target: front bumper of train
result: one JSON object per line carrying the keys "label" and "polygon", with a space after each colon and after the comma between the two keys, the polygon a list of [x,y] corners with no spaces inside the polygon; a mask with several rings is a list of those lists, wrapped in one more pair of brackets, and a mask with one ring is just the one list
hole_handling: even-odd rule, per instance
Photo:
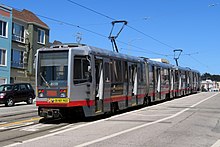
{"label": "front bumper of train", "polygon": [[49,98],[46,100],[37,99],[36,104],[36,106],[43,107],[69,107],[84,106],[89,106],[87,107],[93,106],[95,105],[95,101],[93,100],[84,100],[70,101],[70,99],[66,100],[63,100],[59,98],[55,98],[51,99]]}

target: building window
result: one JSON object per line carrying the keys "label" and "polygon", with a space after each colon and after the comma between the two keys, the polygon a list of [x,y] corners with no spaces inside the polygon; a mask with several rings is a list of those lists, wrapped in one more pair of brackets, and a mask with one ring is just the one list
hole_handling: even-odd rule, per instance
{"label": "building window", "polygon": [[0,65],[4,65],[5,67],[6,63],[6,50],[2,49],[0,49]]}
{"label": "building window", "polygon": [[7,83],[7,79],[3,78],[0,78],[0,86],[2,84],[6,84]]}
{"label": "building window", "polygon": [[7,37],[7,22],[5,22],[1,20],[0,21],[0,36],[3,37]]}
{"label": "building window", "polygon": [[18,50],[12,49],[11,54],[11,65],[12,67],[23,68],[24,66],[24,61],[23,63],[24,55],[24,51],[20,51]]}
{"label": "building window", "polygon": [[41,29],[38,29],[38,43],[45,44],[45,31]]}
{"label": "building window", "polygon": [[24,26],[14,23],[13,22],[12,38],[14,41],[23,42],[24,42]]}

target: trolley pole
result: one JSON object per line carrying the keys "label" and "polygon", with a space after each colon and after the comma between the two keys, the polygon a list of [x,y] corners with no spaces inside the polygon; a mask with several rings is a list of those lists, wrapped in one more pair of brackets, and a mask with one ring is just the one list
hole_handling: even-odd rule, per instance
{"label": "trolley pole", "polygon": [[178,60],[183,50],[181,49],[177,49],[173,50],[174,52],[174,59],[176,63],[176,66],[178,66]]}
{"label": "trolley pole", "polygon": [[[116,42],[116,39],[119,35],[125,26],[126,24],[127,26],[127,21],[123,20],[119,21],[112,21],[112,27],[109,37],[108,37],[111,41],[113,49],[113,51],[116,51],[118,53],[119,52],[118,49]],[[113,32],[115,24],[122,24],[121,28],[116,35],[113,35]]]}

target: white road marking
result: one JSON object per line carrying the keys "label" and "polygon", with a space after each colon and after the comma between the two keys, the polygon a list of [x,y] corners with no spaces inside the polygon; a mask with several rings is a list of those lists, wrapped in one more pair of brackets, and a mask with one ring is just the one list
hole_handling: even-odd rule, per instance
{"label": "white road marking", "polygon": [[[27,131],[32,132],[37,131],[42,128],[50,126],[52,126],[52,124],[35,124],[37,125],[29,126],[24,128],[18,129],[21,131]],[[34,123],[34,122],[33,121],[33,123]]]}
{"label": "white road marking", "polygon": [[220,140],[218,140],[210,147],[220,147]]}
{"label": "white road marking", "polygon": [[[8,126],[0,127],[0,130],[13,129],[20,127],[26,126],[34,123],[35,122],[27,122],[29,123],[15,124],[17,125]],[[15,129],[18,130],[19,130],[19,129]],[[7,124],[7,123],[6,122],[6,124]],[[21,130],[22,129],[20,129],[20,130]]]}
{"label": "white road marking", "polygon": [[59,131],[73,126],[75,124],[69,124],[69,125],[56,129],[49,131],[51,133]]}
{"label": "white road marking", "polygon": [[6,124],[8,122],[0,122],[0,126],[2,124]]}
{"label": "white road marking", "polygon": [[[12,108],[13,111],[12,112],[8,112],[0,113],[0,115],[14,115],[15,114],[16,115],[18,110],[13,110]],[[39,109],[35,108],[34,109],[22,110],[24,111],[19,110],[19,113],[17,114],[19,114],[32,111],[36,111]],[[5,109],[8,109],[8,107],[5,107]]]}
{"label": "white road marking", "polygon": [[[115,137],[138,129],[151,125],[162,122],[163,121],[173,118],[180,115],[181,114],[185,112],[191,108],[192,108],[209,99],[210,99],[218,94],[218,93],[215,94],[197,103],[192,105],[188,108],[182,110],[172,115],[173,116],[165,117],[165,118],[154,121],[155,122],[146,123],[142,125],[131,128],[117,133],[112,134],[108,136],[103,137],[92,141],[86,142],[82,144],[77,145],[76,147],[81,147],[86,146],[99,142]],[[65,133],[63,132],[71,131],[77,129],[94,124],[108,120],[114,118],[122,116],[128,114],[132,113],[136,113],[136,112],[145,110],[151,107],[147,107],[145,108],[129,112],[115,116],[108,118],[92,122],[85,124],[80,125],[75,127],[64,130],[63,130],[49,134],[42,136],[31,139],[21,142],[20,142],[5,146],[6,147],[11,147],[24,144],[25,143],[27,143],[42,139],[47,137],[54,136],[58,134]],[[153,106],[150,108],[155,107],[157,106]]]}
{"label": "white road marking", "polygon": [[7,128],[5,127],[0,127],[0,130],[5,130]]}
{"label": "white road marking", "polygon": [[149,114],[145,114],[147,115],[143,114],[136,113],[131,115],[143,116],[150,117],[155,117],[166,116],[173,115],[171,114],[161,114],[155,115],[151,114],[153,115]]}

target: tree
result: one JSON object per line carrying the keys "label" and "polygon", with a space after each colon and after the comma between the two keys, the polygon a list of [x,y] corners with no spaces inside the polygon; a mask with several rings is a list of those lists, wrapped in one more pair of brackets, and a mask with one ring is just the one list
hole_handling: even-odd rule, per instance
{"label": "tree", "polygon": [[216,81],[220,81],[220,75],[212,75],[209,73],[205,73],[201,75],[201,79],[204,80],[211,79],[209,80]]}

